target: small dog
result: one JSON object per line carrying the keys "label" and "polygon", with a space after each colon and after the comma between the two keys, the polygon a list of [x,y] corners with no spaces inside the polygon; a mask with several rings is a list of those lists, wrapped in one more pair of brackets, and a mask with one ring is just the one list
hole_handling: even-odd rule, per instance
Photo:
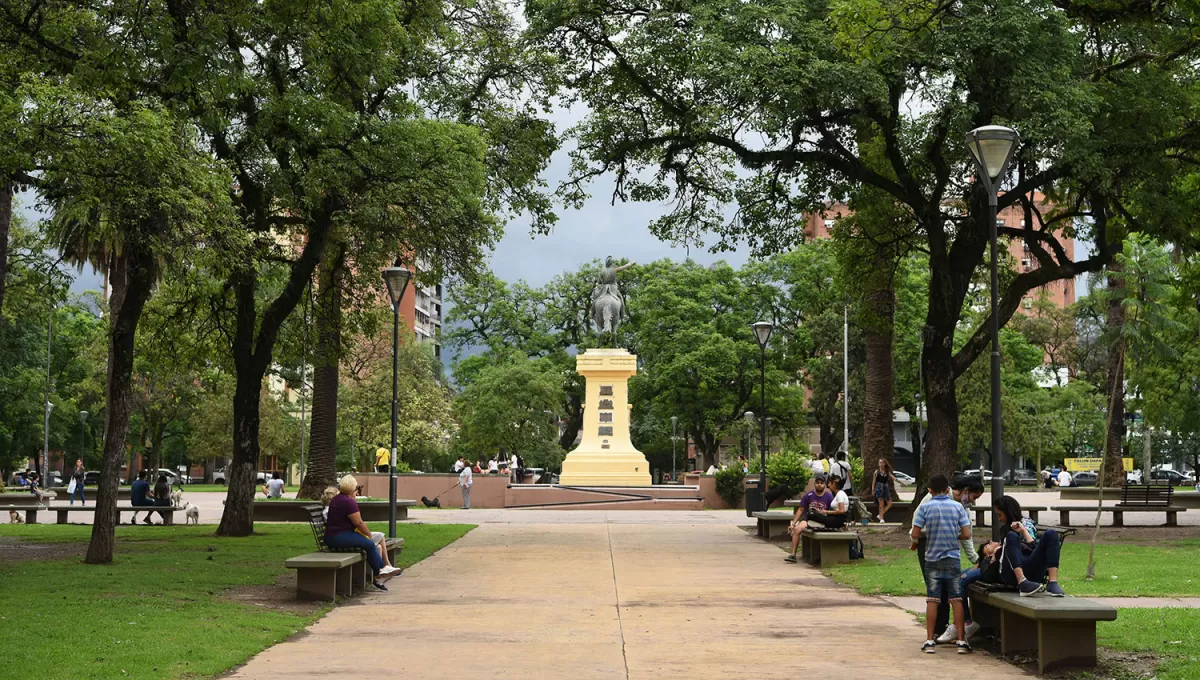
{"label": "small dog", "polygon": [[441,504],[439,499],[435,498],[431,500],[424,496],[422,496],[421,501],[425,507],[441,508]]}
{"label": "small dog", "polygon": [[173,506],[179,507],[181,503],[182,494],[182,490],[175,490],[170,495],[172,502]]}
{"label": "small dog", "polygon": [[185,524],[198,524],[199,514],[199,508],[193,504],[188,503],[184,511],[185,517]]}
{"label": "small dog", "polygon": [[10,520],[10,524],[25,524],[24,520],[18,512],[14,510],[9,510]]}

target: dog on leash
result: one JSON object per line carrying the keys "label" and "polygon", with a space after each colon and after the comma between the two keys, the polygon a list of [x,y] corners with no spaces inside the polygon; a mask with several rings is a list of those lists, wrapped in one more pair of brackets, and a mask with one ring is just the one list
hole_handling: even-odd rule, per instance
{"label": "dog on leash", "polygon": [[9,510],[10,520],[10,524],[25,524],[24,520],[18,512],[14,510]]}
{"label": "dog on leash", "polygon": [[441,508],[441,505],[440,501],[437,497],[431,500],[424,496],[422,496],[421,501],[425,507]]}
{"label": "dog on leash", "polygon": [[199,514],[199,508],[189,502],[184,510],[185,518],[185,524],[198,524]]}

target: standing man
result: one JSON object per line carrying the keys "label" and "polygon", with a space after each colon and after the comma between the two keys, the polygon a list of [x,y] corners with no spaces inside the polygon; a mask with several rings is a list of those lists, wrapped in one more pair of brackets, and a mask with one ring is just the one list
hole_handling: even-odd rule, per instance
{"label": "standing man", "polygon": [[952,611],[958,653],[963,654],[972,651],[964,636],[964,620],[961,555],[959,541],[971,539],[970,518],[963,505],[951,498],[948,480],[945,475],[937,474],[930,479],[927,489],[931,498],[928,503],[918,507],[913,520],[911,550],[917,550],[921,539],[926,537],[925,568],[925,579],[927,590],[927,606],[926,617],[927,639],[921,649],[926,653],[936,652],[935,629],[938,607],[943,595],[948,600]]}
{"label": "standing man", "polygon": [[388,473],[390,470],[390,451],[384,447],[382,443],[377,443],[377,449],[375,453],[375,471],[378,473]]}
{"label": "standing man", "polygon": [[839,451],[836,455],[836,459],[831,466],[832,475],[836,475],[844,481],[842,489],[849,495],[853,494],[852,468],[849,462],[847,462],[845,451]]}
{"label": "standing man", "polygon": [[73,505],[75,498],[78,497],[82,505],[86,505],[86,500],[84,494],[84,484],[85,470],[81,459],[77,459],[74,470],[72,474],[72,478],[74,482],[74,490],[71,495],[70,501],[70,505]]}
{"label": "standing man", "polygon": [[459,481],[462,491],[464,509],[470,509],[470,490],[473,483],[473,472],[471,466],[465,464],[459,475]]}

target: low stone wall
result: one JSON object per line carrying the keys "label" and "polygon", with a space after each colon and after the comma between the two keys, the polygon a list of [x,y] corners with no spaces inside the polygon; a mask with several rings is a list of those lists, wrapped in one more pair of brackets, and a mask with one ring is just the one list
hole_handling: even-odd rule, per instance
{"label": "low stone wall", "polygon": [[[427,473],[423,474],[397,474],[397,498],[415,499],[419,507],[422,495],[431,499],[439,496],[442,507],[462,507],[462,492],[456,487],[459,475],[446,473]],[[510,479],[508,475],[474,474],[471,492],[471,508],[504,508],[506,492]],[[359,473],[355,475],[365,494],[375,498],[389,498],[389,475],[380,473]]]}
{"label": "low stone wall", "polygon": [[[254,517],[255,521],[274,522],[308,522],[310,517],[305,507],[316,503],[310,500],[301,501],[289,500],[256,500],[254,504]],[[363,521],[387,521],[389,517],[389,503],[377,501],[360,501],[358,504]],[[408,506],[414,503],[411,499],[397,499],[397,520],[408,520]]]}

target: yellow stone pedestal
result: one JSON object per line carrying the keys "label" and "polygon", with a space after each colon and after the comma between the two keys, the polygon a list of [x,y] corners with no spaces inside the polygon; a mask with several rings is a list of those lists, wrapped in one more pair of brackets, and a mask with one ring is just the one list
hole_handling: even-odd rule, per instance
{"label": "yellow stone pedestal", "polygon": [[577,371],[586,378],[586,399],[584,408],[582,441],[576,449],[569,453],[563,463],[560,484],[571,486],[652,486],[649,465],[644,455],[633,447],[630,438],[630,406],[628,402],[628,379],[637,373],[636,356],[623,349],[590,349],[577,357]]}

